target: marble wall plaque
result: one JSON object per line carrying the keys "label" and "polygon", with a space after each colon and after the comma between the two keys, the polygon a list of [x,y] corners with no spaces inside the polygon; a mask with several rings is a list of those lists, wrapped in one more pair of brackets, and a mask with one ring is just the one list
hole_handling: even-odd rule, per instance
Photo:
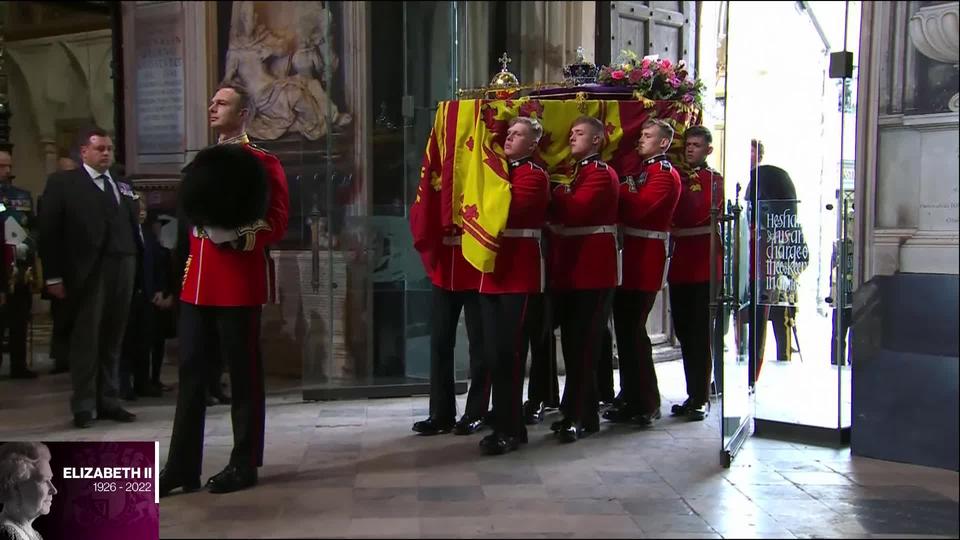
{"label": "marble wall plaque", "polygon": [[135,12],[134,60],[135,64],[135,104],[137,149],[142,161],[156,161],[149,157],[165,154],[180,154],[180,160],[185,149],[184,108],[183,13],[180,2],[137,5]]}
{"label": "marble wall plaque", "polygon": [[958,147],[957,130],[921,131],[922,136],[920,161],[921,171],[919,201],[919,229],[927,231],[960,231],[960,189],[958,189]]}

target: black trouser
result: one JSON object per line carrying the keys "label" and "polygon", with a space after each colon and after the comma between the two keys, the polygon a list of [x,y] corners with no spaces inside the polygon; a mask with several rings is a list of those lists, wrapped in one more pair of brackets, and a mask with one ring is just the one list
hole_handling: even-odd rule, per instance
{"label": "black trouser", "polygon": [[479,300],[482,318],[482,326],[485,331],[485,362],[492,376],[493,412],[495,432],[514,437],[523,437],[527,431],[523,417],[523,385],[526,360],[526,342],[530,333],[530,318],[531,306],[542,302],[541,294],[479,294]]}
{"label": "black trouser", "polygon": [[657,378],[652,355],[652,344],[646,330],[646,325],[649,314],[655,302],[657,293],[621,289],[617,289],[614,300],[614,320],[619,354],[621,387],[623,391],[624,406],[638,413],[649,413],[659,408],[661,403]]}
{"label": "black trouser", "polygon": [[152,306],[146,297],[142,289],[136,289],[131,300],[130,311],[123,343],[123,352],[119,367],[119,387],[122,394],[134,389],[140,391],[146,388],[148,381],[150,347],[152,339],[149,317],[149,312]]}
{"label": "black trouser", "polygon": [[528,337],[531,360],[528,387],[528,400],[537,404],[541,403],[550,407],[558,407],[560,403],[559,383],[556,354],[556,336],[554,330],[559,324],[559,318],[555,316],[552,309],[554,300],[547,293],[543,293],[541,302],[535,303],[528,307]]}
{"label": "black trouser", "polygon": [[597,375],[598,385],[598,396],[600,401],[610,403],[615,399],[615,395],[613,369],[613,337],[608,320],[604,325],[602,337],[602,350],[598,367]]}
{"label": "black trouser", "polygon": [[167,463],[167,467],[186,479],[198,477],[201,473],[208,373],[207,343],[217,343],[223,362],[229,366],[233,396],[231,410],[234,444],[229,463],[240,468],[254,468],[263,464],[265,405],[264,382],[260,337],[261,306],[237,307],[198,306],[181,302],[180,308],[179,336],[180,340],[179,392]]}
{"label": "black trouser", "polygon": [[[6,352],[9,353],[11,364],[10,372],[12,376],[27,372],[27,333],[29,321],[31,316],[32,300],[32,293],[26,285],[18,283],[7,297],[5,305],[0,310],[0,338],[6,329],[9,333]],[[0,365],[2,365],[2,354],[0,354]]]}
{"label": "black trouser", "polygon": [[85,288],[68,286],[66,290],[67,298],[71,303],[73,322],[70,339],[70,369],[73,392],[71,400],[71,409],[74,414],[107,411],[119,407],[118,374],[123,342],[134,285],[137,261],[134,255],[104,255],[88,278]]}
{"label": "black trouser", "polygon": [[473,418],[481,418],[486,415],[490,398],[491,380],[484,361],[483,339],[481,329],[481,315],[477,291],[451,291],[433,286],[432,315],[430,393],[430,417],[442,423],[454,422],[456,418],[455,371],[454,355],[457,327],[461,311],[465,311],[465,318],[468,340],[471,381],[467,399],[465,414]]}
{"label": "black trouser", "polygon": [[669,285],[669,294],[672,320],[676,334],[681,347],[687,394],[692,406],[698,407],[708,401],[712,367],[710,340],[710,286],[709,282],[696,283],[674,284]]}
{"label": "black trouser", "polygon": [[777,348],[778,360],[789,360],[791,355],[792,339],[786,319],[788,313],[791,318],[795,317],[795,307],[761,305],[747,307],[749,328],[748,341],[749,386],[753,386],[758,379],[764,359],[766,329],[768,320],[773,323],[775,340],[777,340]]}
{"label": "black trouser", "polygon": [[610,315],[611,301],[614,289],[563,290],[556,293],[557,307],[561,328],[561,343],[566,370],[566,376],[561,409],[565,419],[586,427],[595,427],[599,424],[598,409],[597,368],[602,353],[604,328]]}
{"label": "black trouser", "polygon": [[[838,365],[838,344],[839,346],[839,365],[846,365],[848,360],[847,356],[847,333],[851,325],[852,319],[852,306],[847,308],[833,309],[832,318],[832,334],[833,338],[831,344],[831,364]],[[838,334],[837,325],[838,316],[840,319],[840,329]]]}
{"label": "black trouser", "polygon": [[150,382],[159,385],[161,372],[165,354],[165,347],[169,312],[160,309],[155,306],[151,305],[148,314],[148,319],[151,330],[151,342],[149,346],[150,352]]}

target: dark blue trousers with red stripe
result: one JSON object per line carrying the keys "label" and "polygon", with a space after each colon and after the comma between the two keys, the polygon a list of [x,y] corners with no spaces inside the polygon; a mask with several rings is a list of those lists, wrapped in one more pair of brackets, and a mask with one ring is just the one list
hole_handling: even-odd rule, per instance
{"label": "dark blue trousers with red stripe", "polygon": [[480,294],[480,304],[484,335],[484,357],[492,376],[494,430],[504,435],[522,438],[526,435],[526,427],[523,417],[523,387],[525,375],[528,336],[531,332],[530,325],[537,321],[529,315],[542,308],[543,294]]}
{"label": "dark blue trousers with red stripe", "polygon": [[173,430],[166,467],[184,478],[194,478],[200,475],[202,464],[209,352],[218,348],[222,361],[229,367],[232,397],[231,414],[234,442],[229,464],[242,468],[254,468],[262,465],[264,445],[265,395],[260,335],[261,306],[237,307],[198,306],[181,302],[179,326],[179,392]]}
{"label": "dark blue trousers with red stripe", "polygon": [[612,307],[613,289],[558,290],[555,294],[557,305],[557,315],[560,319],[561,333],[561,344],[566,372],[566,377],[561,407],[565,419],[588,428],[599,426],[597,375],[603,349],[603,338]]}

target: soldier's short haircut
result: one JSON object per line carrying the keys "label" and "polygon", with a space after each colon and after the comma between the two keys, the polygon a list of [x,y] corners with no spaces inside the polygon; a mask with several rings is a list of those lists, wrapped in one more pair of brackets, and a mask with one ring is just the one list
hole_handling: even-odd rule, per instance
{"label": "soldier's short haircut", "polygon": [[220,84],[217,89],[218,91],[222,89],[231,89],[239,96],[239,105],[241,110],[246,109],[252,112],[252,99],[248,90],[241,84],[227,81]]}
{"label": "soldier's short haircut", "polygon": [[527,125],[534,137],[534,142],[539,142],[543,134],[543,128],[541,123],[536,119],[525,117],[521,117],[517,116],[509,121],[509,128],[519,123]]}
{"label": "soldier's short haircut", "polygon": [[89,146],[92,137],[96,136],[101,137],[108,137],[109,135],[105,130],[97,126],[91,126],[84,129],[79,132],[76,147],[82,147]]}
{"label": "soldier's short haircut", "polygon": [[758,162],[762,161],[764,154],[764,146],[762,142],[758,139],[751,139],[751,146],[756,149],[756,154]]}
{"label": "soldier's short haircut", "polygon": [[665,121],[657,119],[649,119],[643,123],[641,130],[654,126],[658,127],[662,139],[665,138],[672,142],[675,133],[673,127]]}
{"label": "soldier's short haircut", "polygon": [[712,135],[709,129],[703,126],[693,126],[686,130],[684,134],[684,140],[695,137],[702,138],[707,145],[712,144]]}
{"label": "soldier's short haircut", "polygon": [[603,123],[598,119],[594,117],[584,115],[577,118],[572,125],[571,128],[581,125],[588,125],[593,130],[594,134],[603,137],[605,129]]}

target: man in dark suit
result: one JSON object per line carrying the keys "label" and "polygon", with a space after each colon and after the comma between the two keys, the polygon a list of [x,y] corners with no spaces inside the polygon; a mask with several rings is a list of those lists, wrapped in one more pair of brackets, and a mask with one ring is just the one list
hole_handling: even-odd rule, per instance
{"label": "man in dark suit", "polygon": [[94,417],[130,423],[136,416],[120,407],[118,387],[118,363],[132,295],[138,252],[141,248],[141,239],[137,232],[139,205],[130,186],[114,180],[109,170],[113,157],[113,144],[106,132],[97,127],[82,133],[80,143],[82,166],[75,170],[54,173],[47,180],[40,219],[40,249],[46,287],[51,297],[63,300],[74,322],[70,338],[70,368],[73,387],[71,406],[76,427],[87,428],[93,424]]}

